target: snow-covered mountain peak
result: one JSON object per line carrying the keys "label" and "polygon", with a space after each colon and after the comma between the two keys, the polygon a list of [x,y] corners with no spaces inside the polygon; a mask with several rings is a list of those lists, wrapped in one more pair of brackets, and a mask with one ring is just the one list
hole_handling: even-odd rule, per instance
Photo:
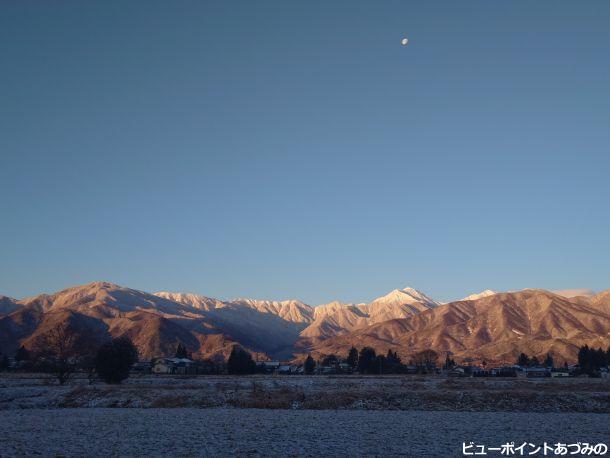
{"label": "snow-covered mountain peak", "polygon": [[281,301],[269,300],[261,300],[240,298],[229,302],[232,305],[246,306],[255,310],[261,313],[270,313],[278,316],[285,320],[293,322],[310,323],[313,319],[313,308],[299,300],[285,300]]}
{"label": "snow-covered mountain peak", "polygon": [[497,294],[497,292],[489,289],[487,289],[479,293],[472,294],[462,299],[462,301],[476,300]]}
{"label": "snow-covered mountain peak", "polygon": [[577,288],[575,289],[555,290],[551,291],[556,294],[567,298],[571,298],[579,296],[591,297],[597,294],[593,290],[586,288]]}
{"label": "snow-covered mountain peak", "polygon": [[221,301],[217,299],[190,293],[179,293],[162,291],[154,293],[154,295],[159,297],[189,306],[196,309],[208,311],[217,308],[222,308],[225,304]]}
{"label": "snow-covered mountain peak", "polygon": [[405,287],[407,288],[393,290],[384,296],[378,298],[371,302],[371,304],[385,304],[390,305],[411,304],[420,303],[432,307],[439,305],[440,304],[423,293],[411,287]]}
{"label": "snow-covered mountain peak", "polygon": [[314,308],[314,318],[317,319],[321,317],[327,316],[335,313],[340,312],[351,307],[353,308],[355,304],[349,304],[338,301],[333,301],[328,303],[319,305]]}

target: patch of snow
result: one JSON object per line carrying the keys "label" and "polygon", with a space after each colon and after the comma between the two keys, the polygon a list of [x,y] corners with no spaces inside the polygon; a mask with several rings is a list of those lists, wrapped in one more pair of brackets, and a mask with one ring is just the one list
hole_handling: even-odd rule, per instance
{"label": "patch of snow", "polygon": [[593,290],[585,288],[578,288],[576,289],[555,290],[551,291],[556,294],[564,297],[569,298],[580,296],[590,297],[596,294]]}
{"label": "patch of snow", "polygon": [[476,300],[497,294],[497,292],[489,289],[487,289],[479,293],[473,294],[472,294],[460,300],[464,301],[475,300]]}

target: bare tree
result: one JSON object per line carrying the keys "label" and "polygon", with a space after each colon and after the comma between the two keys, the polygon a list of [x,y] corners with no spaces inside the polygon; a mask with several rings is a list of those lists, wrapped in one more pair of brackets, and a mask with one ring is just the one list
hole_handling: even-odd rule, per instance
{"label": "bare tree", "polygon": [[435,367],[437,363],[438,359],[438,354],[433,350],[427,349],[429,350],[424,350],[417,353],[413,356],[412,360],[415,365],[422,369],[431,369]]}
{"label": "bare tree", "polygon": [[58,326],[53,328],[38,338],[35,343],[33,349],[37,356],[44,366],[48,367],[56,376],[60,385],[63,385],[71,376],[77,368],[79,363],[84,359],[90,356],[95,350],[95,346],[93,341],[74,329],[69,323],[63,323]]}

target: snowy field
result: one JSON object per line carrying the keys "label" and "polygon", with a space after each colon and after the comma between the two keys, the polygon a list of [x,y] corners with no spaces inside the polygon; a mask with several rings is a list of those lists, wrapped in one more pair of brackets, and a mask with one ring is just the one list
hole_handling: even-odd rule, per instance
{"label": "snowy field", "polygon": [[59,386],[51,379],[19,374],[6,374],[0,378],[0,410],[36,408],[90,408],[113,407],[148,408],[215,408],[219,407],[309,410],[331,409],[366,410],[414,410],[546,412],[610,413],[610,379],[546,379],[538,380],[506,379],[448,379],[443,377],[391,376],[382,377],[340,376],[247,376],[243,377],[225,376],[175,377],[155,376],[132,377],[120,386],[110,386],[97,382],[91,385],[83,378],[71,380],[66,386]]}
{"label": "snowy field", "polygon": [[272,456],[462,456],[462,442],[495,447],[507,442],[540,444],[562,442],[610,443],[610,380],[599,379],[533,380],[503,379],[449,379],[441,377],[277,376],[209,376],[189,377],[153,376],[133,377],[120,386],[109,386],[99,382],[90,385],[85,378],[77,378],[60,387],[52,379],[28,374],[4,374],[0,379],[0,457],[19,456]]}
{"label": "snowy field", "polygon": [[[454,412],[322,410],[288,410],[213,408],[209,409],[118,409],[90,408],[91,409],[7,410],[0,413],[0,456],[172,456],[397,456],[462,456],[462,443],[470,441],[493,447],[512,441],[518,444],[529,442],[536,444],[563,442],[610,443],[610,414],[560,413]],[[501,456],[496,451],[489,455]]]}

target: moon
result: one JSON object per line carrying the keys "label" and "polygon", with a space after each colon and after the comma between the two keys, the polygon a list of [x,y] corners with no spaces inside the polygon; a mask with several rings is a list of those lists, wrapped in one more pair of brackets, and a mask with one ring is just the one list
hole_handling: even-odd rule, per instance
{"label": "moon", "polygon": [[405,46],[408,44],[409,40],[407,38],[403,38],[401,41],[401,43],[404,47]]}

